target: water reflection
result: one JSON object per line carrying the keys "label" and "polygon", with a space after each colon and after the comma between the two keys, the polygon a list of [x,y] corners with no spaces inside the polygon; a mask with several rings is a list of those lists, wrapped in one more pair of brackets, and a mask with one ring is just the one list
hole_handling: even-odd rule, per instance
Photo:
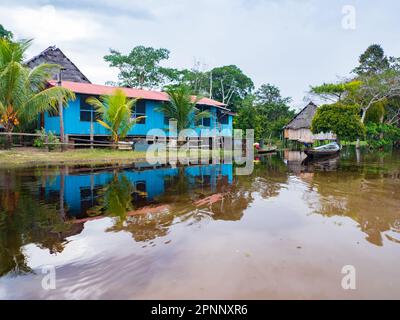
{"label": "water reflection", "polygon": [[[88,223],[110,222],[104,230],[104,239],[111,235],[127,235],[139,248],[153,246],[172,241],[178,236],[175,230],[192,235],[190,229],[195,226],[201,233],[206,225],[213,225],[221,234],[232,227],[235,231],[230,235],[244,233],[258,237],[257,244],[273,240],[275,232],[282,231],[281,237],[297,237],[291,233],[296,224],[307,225],[310,229],[309,238],[320,231],[321,225],[313,225],[313,216],[330,221],[345,217],[336,225],[345,240],[349,232],[339,226],[350,221],[357,223],[355,228],[365,236],[366,243],[377,248],[390,244],[400,245],[400,195],[397,191],[400,185],[400,156],[398,152],[376,154],[364,152],[357,154],[354,149],[346,149],[337,157],[308,161],[303,153],[288,151],[256,158],[253,173],[249,176],[235,176],[232,164],[214,164],[180,167],[149,167],[144,164],[140,166],[107,169],[62,167],[58,169],[0,170],[0,277],[34,273],[29,257],[28,245],[34,244],[52,256],[63,255],[76,236],[85,237],[84,231]],[[223,251],[221,259],[231,258],[229,251]],[[116,242],[115,251],[127,243]],[[250,247],[252,242],[250,237],[246,243]],[[228,227],[225,222],[233,222]]]}
{"label": "water reflection", "polygon": [[308,194],[305,198],[313,212],[329,217],[340,216],[349,217],[358,223],[361,230],[367,234],[366,240],[378,246],[383,246],[383,237],[393,242],[400,243],[399,231],[400,219],[400,195],[397,191],[400,180],[400,165],[398,152],[374,153],[365,151],[361,156],[360,150],[352,148],[343,149],[341,156],[326,157],[314,160],[309,160],[299,151],[287,151],[284,156],[289,169],[308,185]]}

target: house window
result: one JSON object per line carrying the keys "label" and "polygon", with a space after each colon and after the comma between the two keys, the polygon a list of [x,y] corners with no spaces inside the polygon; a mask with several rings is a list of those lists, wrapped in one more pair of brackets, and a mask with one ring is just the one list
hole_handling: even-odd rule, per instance
{"label": "house window", "polygon": [[203,118],[202,121],[202,125],[206,127],[210,127],[211,123],[211,120],[208,116],[207,118]]}
{"label": "house window", "polygon": [[[211,115],[211,117],[206,117],[199,120],[196,124],[196,126],[200,126],[209,127],[211,126],[211,120],[212,114]],[[199,108],[198,106],[199,112],[205,111],[209,111],[211,113],[210,111],[210,107],[206,106],[200,106]]]}
{"label": "house window", "polygon": [[100,186],[95,186],[94,188],[88,187],[80,187],[80,198],[81,214],[85,214],[88,210],[92,208],[97,204],[97,200],[99,196],[101,188]]}
{"label": "house window", "polygon": [[135,184],[135,190],[132,195],[135,202],[139,202],[145,200],[146,200],[147,196],[146,187],[146,181],[137,181]]}
{"label": "house window", "polygon": [[[141,99],[140,98],[135,104],[133,108],[132,118],[137,118],[143,116],[143,117],[146,116],[146,108],[145,101]],[[146,118],[142,118],[136,123],[141,124],[145,124],[146,122]]]}
{"label": "house window", "polygon": [[221,124],[225,124],[225,125],[229,124],[229,115],[225,114],[224,114],[220,116],[220,122]]}
{"label": "house window", "polygon": [[85,95],[81,95],[80,98],[80,121],[83,122],[91,122],[96,121],[96,120],[101,118],[100,114],[96,111],[94,107],[90,105],[85,100],[91,96]]}

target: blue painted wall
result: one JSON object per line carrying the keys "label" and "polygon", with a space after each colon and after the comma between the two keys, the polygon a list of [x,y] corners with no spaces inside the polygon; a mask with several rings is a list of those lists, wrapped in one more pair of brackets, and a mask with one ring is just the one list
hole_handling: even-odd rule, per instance
{"label": "blue painted wall", "polygon": [[[64,108],[64,130],[65,134],[74,135],[74,134],[81,135],[90,135],[90,122],[80,120],[80,101],[86,97],[76,94],[76,100],[72,101],[69,101],[67,107]],[[129,135],[139,135],[144,136],[152,129],[162,129],[164,130],[169,126],[164,124],[164,115],[156,110],[160,103],[155,101],[145,100],[146,117],[145,124],[136,124],[129,133]],[[213,115],[210,122],[211,123],[210,127],[203,127],[203,129],[217,129],[223,132],[224,137],[232,135],[232,116],[228,114],[228,124],[224,124],[218,125],[216,117],[217,109],[216,107],[210,107],[210,111]],[[51,131],[54,133],[59,134],[59,116],[50,116],[47,111],[44,116],[45,126],[45,131]],[[97,122],[93,122],[94,135],[106,135],[110,133]],[[197,134],[200,134],[201,129],[197,128],[196,129]],[[168,135],[167,130],[165,135]]]}
{"label": "blue painted wall", "polygon": [[[64,200],[67,207],[69,215],[78,216],[82,214],[82,202],[84,200],[80,191],[84,188],[88,188],[93,189],[102,187],[108,183],[113,179],[113,172],[106,172],[79,174],[68,174],[64,176]],[[177,168],[162,168],[158,169],[140,171],[126,170],[121,174],[125,175],[132,184],[143,181],[146,186],[147,200],[152,200],[165,192],[165,178],[168,176],[177,176],[179,172]],[[216,191],[217,182],[219,177],[226,177],[229,184],[232,184],[233,174],[233,164],[219,164],[217,165],[210,165],[187,167],[185,169],[185,174],[189,181],[189,186],[194,188],[200,183],[196,179],[200,177],[207,177],[212,191]],[[45,192],[48,196],[52,192],[59,192],[61,180],[59,175],[55,178],[49,177],[46,182],[45,187]]]}

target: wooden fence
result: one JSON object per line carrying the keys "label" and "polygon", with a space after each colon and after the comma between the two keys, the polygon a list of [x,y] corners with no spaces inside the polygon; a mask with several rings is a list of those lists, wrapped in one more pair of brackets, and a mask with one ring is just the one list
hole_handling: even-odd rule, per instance
{"label": "wooden fence", "polygon": [[[48,142],[48,135],[46,135],[44,145],[63,146],[69,149],[77,147],[88,147],[92,148],[97,147],[116,148],[124,150],[132,150],[132,144],[141,143],[146,143],[150,144],[158,142],[163,143],[170,141],[167,137],[134,138],[130,139],[130,142],[121,142],[117,144],[110,141],[103,140],[85,139],[81,137],[65,135],[64,138],[64,142]],[[204,150],[212,148],[223,148],[224,144],[222,137],[213,137],[214,140],[210,143],[210,138],[204,138],[190,138],[184,141],[180,141],[174,140],[175,147],[178,148],[179,143],[187,143],[189,149],[202,149]],[[39,133],[24,133],[14,132],[10,133],[4,132],[0,132],[0,139],[5,141],[10,135],[12,138],[12,146],[33,146],[33,143],[36,138],[43,137],[43,134]],[[101,136],[106,138],[111,136]],[[58,138],[60,136],[53,135]],[[171,145],[169,145],[170,149]]]}

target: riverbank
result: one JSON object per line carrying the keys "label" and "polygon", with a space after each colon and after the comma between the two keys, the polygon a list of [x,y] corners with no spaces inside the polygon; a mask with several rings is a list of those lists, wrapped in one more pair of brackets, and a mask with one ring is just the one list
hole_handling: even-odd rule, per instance
{"label": "riverbank", "polygon": [[[114,164],[130,164],[136,162],[146,162],[146,152],[123,150],[97,149],[76,149],[63,152],[55,151],[50,152],[42,149],[32,148],[14,148],[10,150],[0,150],[0,167],[33,167],[46,166],[69,165],[91,165]],[[189,158],[189,152],[184,152],[180,151],[178,156],[186,156]],[[160,154],[160,157],[165,156],[167,154]],[[192,153],[191,158],[197,155]],[[207,151],[198,151],[203,153],[205,152],[210,153]]]}

